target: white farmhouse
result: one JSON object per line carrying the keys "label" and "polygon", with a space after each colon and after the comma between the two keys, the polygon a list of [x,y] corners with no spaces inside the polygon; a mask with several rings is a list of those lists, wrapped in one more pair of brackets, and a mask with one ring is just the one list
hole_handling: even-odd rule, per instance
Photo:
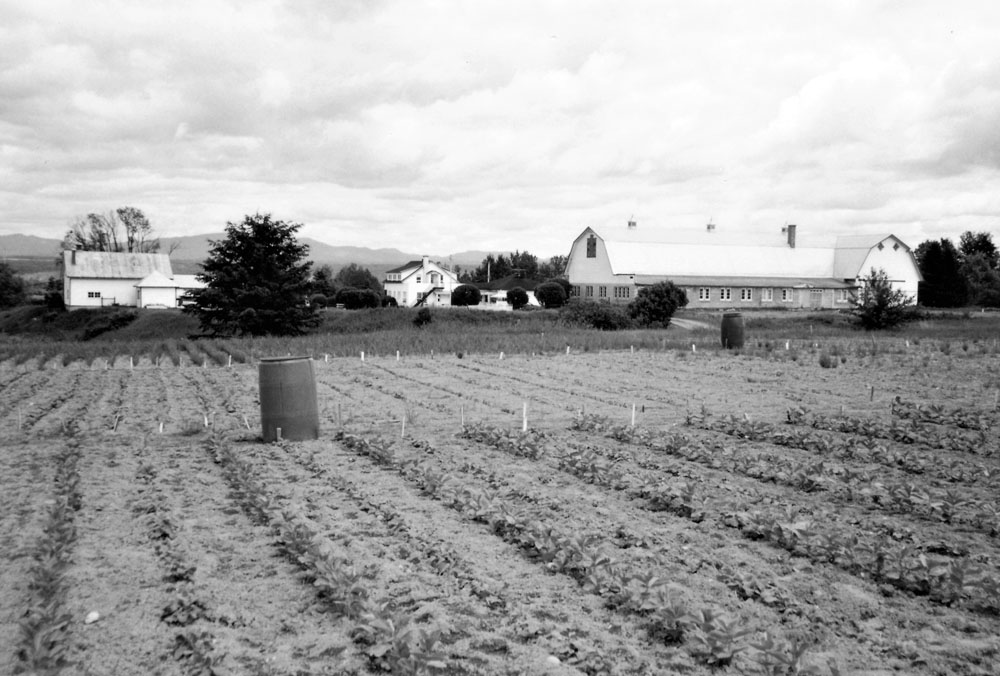
{"label": "white farmhouse", "polygon": [[169,255],[156,253],[129,253],[82,251],[63,251],[63,297],[67,308],[72,309],[117,305],[135,307],[178,307],[187,292],[205,286],[192,275],[173,275]]}
{"label": "white farmhouse", "polygon": [[460,284],[456,275],[451,271],[429,260],[426,255],[419,261],[411,261],[402,266],[387,271],[384,283],[384,288],[387,296],[393,298],[402,307],[415,307],[421,305],[451,305],[451,291]]}
{"label": "white farmhouse", "polygon": [[841,237],[830,247],[796,247],[796,225],[783,227],[784,241],[738,244],[722,241],[712,232],[713,226],[693,241],[672,241],[661,232],[640,232],[633,221],[627,228],[604,237],[588,226],[573,242],[566,267],[573,297],[615,303],[629,303],[641,287],[669,280],[686,291],[689,308],[848,308],[852,290],[874,269],[883,269],[894,287],[903,291],[916,300],[921,276],[912,250],[895,235]]}

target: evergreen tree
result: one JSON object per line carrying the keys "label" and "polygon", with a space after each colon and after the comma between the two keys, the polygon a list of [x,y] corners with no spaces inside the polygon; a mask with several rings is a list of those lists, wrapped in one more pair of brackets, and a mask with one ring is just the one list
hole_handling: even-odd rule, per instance
{"label": "evergreen tree", "polygon": [[22,278],[14,272],[13,268],[8,264],[4,262],[0,262],[0,308],[5,307],[12,307],[22,303],[26,300],[25,284]]}
{"label": "evergreen tree", "polygon": [[928,307],[959,307],[965,305],[968,300],[966,278],[962,275],[960,256],[950,239],[944,238],[938,240],[925,241],[918,246],[915,253],[923,280],[919,288],[919,297],[922,304]]}
{"label": "evergreen tree", "polygon": [[298,335],[319,324],[318,308],[306,303],[312,288],[310,280],[311,262],[305,260],[309,246],[299,244],[294,235],[302,225],[272,219],[270,214],[245,216],[241,223],[227,223],[225,240],[210,242],[211,248],[199,278],[208,286],[191,292],[192,304],[185,306],[182,311],[197,315],[203,332],[213,335]]}
{"label": "evergreen tree", "polygon": [[313,277],[312,281],[314,293],[321,294],[330,300],[334,299],[338,290],[337,286],[334,281],[334,274],[330,265],[324,264],[316,269],[313,273]]}

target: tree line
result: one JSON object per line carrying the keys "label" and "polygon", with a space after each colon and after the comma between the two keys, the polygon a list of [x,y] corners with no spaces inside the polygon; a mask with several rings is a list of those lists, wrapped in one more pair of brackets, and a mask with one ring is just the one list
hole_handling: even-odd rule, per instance
{"label": "tree line", "polygon": [[966,231],[960,236],[958,248],[949,238],[923,241],[914,252],[923,280],[920,284],[918,295],[921,304],[927,307],[961,307],[965,306],[1000,307],[1000,255],[990,233]]}

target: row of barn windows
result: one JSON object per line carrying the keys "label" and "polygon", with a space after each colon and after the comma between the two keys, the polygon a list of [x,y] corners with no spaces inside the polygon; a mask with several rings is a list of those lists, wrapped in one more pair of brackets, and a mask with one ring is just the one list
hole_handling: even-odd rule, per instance
{"label": "row of barn windows", "polygon": [[[604,299],[609,298],[609,286],[572,286],[571,295],[575,297],[594,298]],[[631,297],[632,288],[627,286],[610,287],[614,298],[619,299],[627,299]],[[729,287],[715,288],[718,293],[717,299],[724,301],[733,301],[733,289]],[[754,301],[754,288],[745,287],[739,289],[739,300],[745,302]],[[713,287],[699,287],[698,292],[698,301],[708,301],[712,300]],[[773,288],[760,288],[759,290],[761,302],[773,302],[775,294]],[[780,302],[792,302],[794,298],[794,290],[790,288],[781,288],[780,293]],[[840,288],[836,293],[836,302],[847,302],[849,298],[849,290]],[[824,289],[809,289],[810,295],[814,297],[820,297],[824,293]]]}
{"label": "row of barn windows", "polygon": [[[609,296],[609,286],[588,286],[573,286],[571,289],[571,296],[576,297],[594,298],[605,299],[612,297],[618,299],[631,299],[632,287],[624,286],[618,286],[610,287],[612,296]],[[595,297],[595,289],[597,294]]]}
{"label": "row of barn windows", "polygon": [[[754,301],[754,288],[739,288],[739,300],[745,302]],[[764,302],[774,302],[774,288],[762,288],[758,290],[760,294],[760,300]],[[712,301],[712,287],[699,287],[698,292],[698,301]],[[728,301],[733,299],[733,289],[728,287],[718,288],[718,300]],[[790,288],[781,288],[780,293],[780,302],[792,302],[794,298],[794,290]],[[836,302],[847,302],[849,298],[849,289],[837,289],[836,294]],[[824,293],[824,289],[809,289],[810,297],[821,297]]]}

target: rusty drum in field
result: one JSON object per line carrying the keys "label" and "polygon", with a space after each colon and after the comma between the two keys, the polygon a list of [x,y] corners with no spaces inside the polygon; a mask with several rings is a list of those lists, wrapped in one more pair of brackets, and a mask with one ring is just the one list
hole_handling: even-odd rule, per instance
{"label": "rusty drum in field", "polygon": [[319,435],[318,404],[313,362],[310,357],[291,357],[263,358],[259,365],[259,386],[262,434],[265,443],[283,439],[295,441],[317,439]]}
{"label": "rusty drum in field", "polygon": [[744,344],[744,322],[742,314],[738,312],[723,313],[721,328],[721,342],[723,347],[728,349],[732,348],[737,349],[742,348]]}

